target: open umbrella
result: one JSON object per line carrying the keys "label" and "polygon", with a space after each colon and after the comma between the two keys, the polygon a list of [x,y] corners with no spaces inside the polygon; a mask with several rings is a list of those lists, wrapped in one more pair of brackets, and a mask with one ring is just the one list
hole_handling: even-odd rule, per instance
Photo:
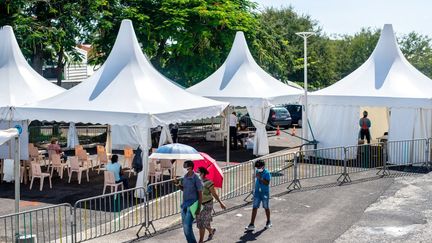
{"label": "open umbrella", "polygon": [[203,159],[194,161],[194,169],[196,172],[199,167],[203,167],[207,169],[209,173],[206,177],[210,180],[213,181],[215,187],[220,188],[222,188],[223,180],[223,173],[221,169],[215,160],[207,154],[205,153],[200,152],[199,154],[203,157]]}
{"label": "open umbrella", "polygon": [[192,147],[187,145],[176,143],[172,144],[168,144],[161,146],[153,153],[149,156],[149,158],[154,159],[185,160],[198,160],[203,159],[202,155],[195,149]]}

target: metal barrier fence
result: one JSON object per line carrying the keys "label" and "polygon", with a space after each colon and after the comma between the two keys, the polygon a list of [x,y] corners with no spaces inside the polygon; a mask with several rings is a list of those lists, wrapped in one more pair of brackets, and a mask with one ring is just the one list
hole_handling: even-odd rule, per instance
{"label": "metal barrier fence", "polygon": [[417,139],[415,140],[393,141],[388,141],[386,146],[387,150],[387,163],[391,166],[403,166],[410,165],[423,164],[427,163],[429,159],[429,154],[428,146],[429,139]]}
{"label": "metal barrier fence", "polygon": [[[147,233],[155,221],[177,215],[181,212],[182,194],[178,187],[174,185],[174,179],[150,184],[145,188],[136,188],[85,199],[76,202],[73,209],[68,203],[4,216],[0,217],[0,242],[15,242],[16,235],[32,237],[41,241],[79,242],[99,237],[140,225],[146,228]],[[222,168],[224,179],[222,188],[218,190],[221,199],[225,200],[252,193],[254,189],[255,179],[255,172],[254,163],[259,159],[264,160],[268,171],[272,174],[271,187],[291,182],[288,188],[294,185],[294,189],[301,187],[300,180],[327,176],[339,176],[338,181],[342,183],[350,181],[349,174],[380,168],[384,176],[389,167],[421,164],[431,167],[432,155],[430,154],[432,138],[352,146],[300,151],[267,155],[247,162]]]}
{"label": "metal barrier fence", "polygon": [[157,182],[149,185],[147,189],[147,193],[148,217],[150,221],[155,221],[161,219],[180,213],[182,200],[182,194],[180,189],[175,185],[174,180],[169,180],[167,181]]}
{"label": "metal barrier fence", "polygon": [[337,175],[343,173],[344,165],[344,147],[337,147],[335,148],[323,149],[309,150],[301,151],[297,152],[297,161],[296,166],[298,178],[296,179],[304,179],[320,177],[324,176]]}
{"label": "metal barrier fence", "polygon": [[366,144],[354,146],[350,146],[345,148],[346,172],[350,174],[360,172],[366,171],[372,169],[381,168],[385,167],[386,163],[386,155],[387,151],[386,151],[384,143],[377,143],[375,144],[369,144],[371,145]]}
{"label": "metal barrier fence", "polygon": [[77,201],[74,205],[74,209],[73,216],[74,216],[75,242],[79,242],[110,234],[143,224],[146,222],[148,216],[147,212],[145,194],[145,189],[141,187],[142,188],[135,188],[89,198]]}
{"label": "metal barrier fence", "polygon": [[72,219],[72,208],[70,204],[62,204],[58,205],[52,206],[22,212],[15,214],[0,216],[0,242],[73,242],[73,232],[71,223]]}

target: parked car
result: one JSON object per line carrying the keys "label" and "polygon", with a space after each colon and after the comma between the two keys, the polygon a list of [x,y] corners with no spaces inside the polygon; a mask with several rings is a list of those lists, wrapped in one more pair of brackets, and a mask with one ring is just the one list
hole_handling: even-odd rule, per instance
{"label": "parked car", "polygon": [[289,112],[291,116],[292,120],[292,124],[296,124],[298,128],[302,126],[302,106],[300,105],[284,105],[284,106]]}
{"label": "parked car", "polygon": [[[275,128],[279,125],[281,127],[289,127],[291,124],[291,117],[289,112],[285,107],[279,106],[277,106],[272,108],[271,107],[269,117],[267,123],[267,129]],[[247,114],[241,117],[239,121],[241,123],[245,123],[247,127],[254,127],[254,126],[250,118],[248,112]]]}

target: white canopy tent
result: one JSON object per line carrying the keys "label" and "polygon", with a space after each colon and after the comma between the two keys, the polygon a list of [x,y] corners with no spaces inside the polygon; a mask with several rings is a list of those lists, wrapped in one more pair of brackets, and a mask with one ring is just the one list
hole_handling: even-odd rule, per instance
{"label": "white canopy tent", "polygon": [[[14,139],[15,140],[14,149],[14,154],[13,159],[5,159],[4,164],[3,172],[5,177],[9,176],[12,180],[12,174],[14,179],[15,189],[15,213],[19,213],[20,190],[20,161],[19,154],[20,146],[19,139],[20,131],[16,128],[10,128],[5,130],[0,130],[0,146],[7,142]],[[20,225],[17,222],[16,225]],[[14,173],[8,173],[13,172]]]}
{"label": "white canopy tent", "polygon": [[[112,50],[103,66],[89,78],[71,89],[57,96],[24,106],[15,107],[15,117],[22,119],[54,120],[58,121],[96,123],[114,125],[131,126],[136,138],[143,150],[144,178],[147,178],[147,162],[149,145],[148,141],[149,129],[156,126],[202,118],[217,116],[222,112],[228,104],[208,99],[191,94],[180,88],[157,71],[150,63],[142,52],[130,20],[123,20],[116,40]],[[137,185],[145,180],[141,180]]]}
{"label": "white canopy tent", "polygon": [[237,32],[230,52],[226,60],[218,70],[206,79],[195,85],[187,89],[191,93],[217,100],[229,102],[231,106],[246,106],[254,126],[257,127],[254,144],[254,155],[264,155],[269,153],[267,134],[265,128],[271,106],[279,104],[284,104],[292,102],[298,102],[302,91],[299,89],[285,84],[266,73],[254,60],[250,52],[245,38],[243,32]]}
{"label": "white canopy tent", "polygon": [[[399,140],[430,137],[432,126],[432,80],[427,77],[413,67],[405,58],[399,48],[391,25],[387,24],[382,30],[380,38],[375,49],[367,61],[356,70],[346,77],[334,84],[328,87],[310,94],[310,122],[320,147],[344,146],[357,144],[359,128],[358,121],[362,110],[382,108],[381,116],[372,121],[372,128],[384,119],[388,119],[389,140]],[[383,134],[372,134],[372,137],[377,137]]]}
{"label": "white canopy tent", "polygon": [[[32,103],[62,93],[64,89],[56,85],[49,82],[30,67],[23,55],[16,40],[13,30],[11,26],[5,26],[0,29],[0,119],[0,129],[6,129],[14,126],[18,124],[23,127],[23,132],[20,138],[21,151],[20,155],[21,159],[28,159],[28,136],[27,129],[28,123],[26,119],[18,119],[14,117],[12,112],[10,112],[11,107]],[[11,151],[15,151],[13,143],[9,143],[10,146],[4,145],[0,147],[0,158],[11,158]]]}

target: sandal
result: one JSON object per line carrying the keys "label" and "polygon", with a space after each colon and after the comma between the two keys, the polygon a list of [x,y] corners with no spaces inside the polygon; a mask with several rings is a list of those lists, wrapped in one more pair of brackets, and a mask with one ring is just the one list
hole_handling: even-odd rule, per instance
{"label": "sandal", "polygon": [[216,231],[216,228],[214,228],[213,227],[212,232],[213,233],[209,234],[207,241],[213,240],[212,239]]}

